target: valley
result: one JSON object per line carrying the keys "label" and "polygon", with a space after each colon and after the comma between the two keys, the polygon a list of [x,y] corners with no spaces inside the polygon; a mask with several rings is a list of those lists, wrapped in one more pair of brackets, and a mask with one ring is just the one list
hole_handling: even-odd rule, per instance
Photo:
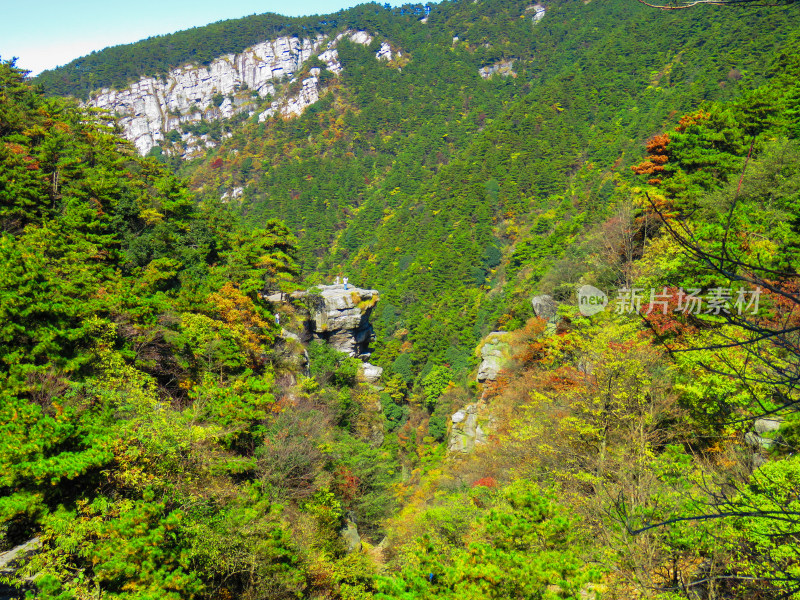
{"label": "valley", "polygon": [[798,459],[800,172],[800,5],[704,6],[664,11],[632,0],[456,0],[428,5],[364,4],[327,15],[289,18],[267,13],[108,48],[31,78],[11,60],[0,61],[0,580],[7,598],[269,599],[759,599],[800,598],[797,521],[800,466]]}

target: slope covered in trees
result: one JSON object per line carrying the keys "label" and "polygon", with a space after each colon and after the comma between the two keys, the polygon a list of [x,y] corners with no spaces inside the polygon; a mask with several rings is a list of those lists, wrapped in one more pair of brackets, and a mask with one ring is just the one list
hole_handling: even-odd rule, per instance
{"label": "slope covered in trees", "polygon": [[[41,598],[543,598],[762,599],[797,598],[798,397],[797,276],[800,104],[797,7],[735,12],[655,13],[626,2],[555,2],[535,25],[526,5],[510,2],[442,3],[420,24],[418,11],[367,6],[351,10],[347,26],[366,29],[403,50],[403,61],[376,62],[373,49],[341,43],[342,76],[330,79],[322,100],[298,119],[225,124],[233,135],[202,160],[175,166],[189,187],[155,160],[139,158],[95,116],[67,100],[39,96],[12,65],[3,64],[0,80],[0,153],[2,368],[0,516],[3,550],[38,533],[42,546],[16,576],[33,575]],[[271,305],[257,292],[318,282],[339,273],[380,290],[376,360],[386,367],[378,388],[356,382],[356,363],[325,345],[311,344],[307,374],[274,321],[297,328],[300,304]],[[487,331],[506,330],[505,365],[496,378],[476,385],[474,347]],[[588,318],[577,309],[575,292],[587,284],[609,294],[608,309]],[[472,418],[485,430],[469,452],[450,451],[450,436]],[[529,296],[549,292],[561,306],[550,324],[533,316]],[[477,69],[512,57],[515,76],[481,79]],[[218,201],[234,185],[246,188],[241,201]],[[347,548],[355,521],[363,543]]]}
{"label": "slope covered in trees", "polygon": [[[627,185],[623,172],[638,158],[645,140],[682,114],[709,100],[733,98],[769,78],[775,54],[791,47],[796,8],[667,14],[622,0],[602,3],[560,2],[548,4],[545,19],[535,22],[527,4],[518,2],[444,3],[433,8],[426,22],[367,5],[357,23],[404,52],[403,60],[388,64],[375,61],[371,49],[352,44],[341,44],[342,76],[331,81],[325,97],[297,120],[243,124],[206,159],[181,167],[201,194],[220,195],[236,187],[244,187],[240,210],[250,224],[279,216],[298,232],[299,261],[305,274],[344,272],[384,291],[384,303],[376,321],[381,340],[378,351],[382,366],[412,364],[415,375],[444,362],[465,366],[478,339],[499,325],[517,327],[532,315],[528,297],[539,281],[547,291],[576,282],[578,261],[568,257],[551,267],[588,226],[605,217],[616,192]],[[514,76],[481,79],[477,69],[504,60],[513,61]],[[389,335],[406,332],[392,347]]]}
{"label": "slope covered in trees", "polygon": [[[221,205],[197,201],[180,181],[151,159],[142,159],[93,114],[64,99],[45,99],[33,90],[13,63],[0,63],[0,197],[2,232],[0,239],[0,382],[0,532],[3,551],[37,534],[42,546],[15,578],[34,575],[39,598],[85,598],[95,594],[119,598],[296,597],[314,591],[327,596],[349,586],[358,590],[372,571],[358,554],[347,558],[337,533],[346,511],[376,525],[393,504],[386,493],[393,476],[391,456],[355,435],[374,416],[375,392],[353,382],[354,361],[326,348],[312,354],[315,379],[305,377],[291,338],[283,338],[271,307],[258,295],[265,289],[291,289],[295,276],[293,236],[279,220],[245,231]],[[282,308],[284,327],[297,327],[292,307]],[[300,378],[290,400],[285,393]]]}

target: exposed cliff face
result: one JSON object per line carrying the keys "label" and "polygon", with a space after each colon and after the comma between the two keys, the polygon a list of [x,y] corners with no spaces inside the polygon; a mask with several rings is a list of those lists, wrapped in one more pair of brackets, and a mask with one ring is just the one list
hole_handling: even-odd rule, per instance
{"label": "exposed cliff face", "polygon": [[[180,132],[170,136],[173,141],[180,141],[185,149],[183,157],[215,145],[207,136],[179,131],[182,125],[227,118],[246,111],[252,116],[267,96],[276,98],[268,109],[260,113],[259,119],[263,120],[275,114],[286,117],[297,116],[320,98],[319,69],[310,69],[311,76],[303,80],[299,91],[289,96],[281,95],[280,84],[285,81],[294,81],[293,77],[302,70],[304,63],[316,53],[334,75],[341,71],[336,44],[345,37],[356,43],[367,45],[374,39],[367,32],[347,30],[331,40],[322,36],[312,39],[282,37],[260,43],[236,55],[231,54],[220,57],[207,66],[187,65],[173,70],[161,78],[144,78],[122,90],[104,89],[92,96],[88,104],[117,115],[125,137],[133,142],[140,154],[146,154],[154,147],[164,142],[166,134],[172,131]],[[384,43],[376,54],[376,59],[390,60],[392,56],[390,45]]]}
{"label": "exposed cliff face", "polygon": [[448,450],[455,453],[471,453],[475,447],[485,444],[489,441],[489,436],[495,426],[496,419],[489,411],[486,405],[480,402],[468,405],[451,416],[451,427]]}
{"label": "exposed cliff face", "polygon": [[[135,144],[140,153],[144,154],[164,139],[164,133],[177,129],[182,123],[226,118],[255,106],[255,99],[275,94],[275,84],[287,77],[292,77],[322,44],[323,38],[301,40],[297,38],[282,37],[255,45],[239,55],[228,55],[218,58],[206,67],[186,66],[172,70],[164,79],[145,78],[123,90],[104,89],[90,99],[89,104],[119,115],[124,135]],[[221,96],[224,100],[217,107],[213,100]]]}
{"label": "exposed cliff face", "polygon": [[492,381],[496,379],[499,373],[509,360],[510,346],[507,340],[508,332],[491,332],[485,339],[480,348],[480,356],[482,360],[478,370],[477,377],[477,382],[483,382],[488,380]]}
{"label": "exposed cliff face", "polygon": [[327,286],[319,286],[320,293],[306,296],[312,309],[310,323],[313,338],[324,340],[337,350],[359,358],[365,359],[369,357],[369,346],[374,334],[369,318],[379,296],[377,290],[369,290],[339,284]]}

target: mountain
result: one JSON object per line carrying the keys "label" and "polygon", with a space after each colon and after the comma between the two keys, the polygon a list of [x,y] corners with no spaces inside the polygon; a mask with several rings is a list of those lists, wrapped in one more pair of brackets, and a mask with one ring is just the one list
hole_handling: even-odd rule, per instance
{"label": "mountain", "polygon": [[[372,3],[315,20],[314,37],[281,37],[211,60],[207,65],[187,66],[182,51],[157,75],[116,91],[107,88],[91,96],[90,104],[118,113],[125,133],[141,151],[174,157],[200,156],[176,167],[200,194],[235,200],[244,219],[253,224],[280,217],[297,233],[303,273],[350,273],[353,279],[384,291],[385,304],[375,323],[383,341],[396,331],[408,331],[412,360],[420,370],[443,360],[467,365],[475,342],[502,322],[518,326],[533,314],[526,298],[550,269],[544,292],[580,277],[580,269],[551,270],[571,242],[602,216],[622,181],[618,175],[639,158],[645,140],[703,101],[730,99],[765,80],[774,52],[790,44],[797,7],[742,11],[660,12],[623,0],[608,2],[554,2],[545,6],[518,2],[448,2],[426,8],[416,4],[390,9]],[[121,81],[124,74],[113,71],[123,47],[92,55],[106,81]],[[46,90],[57,79],[75,81],[84,63],[78,62],[39,77]],[[202,45],[205,56],[216,51],[217,23]],[[400,355],[379,346],[380,364],[388,368]],[[175,35],[177,39],[205,39],[200,29]],[[141,51],[172,41],[159,39],[142,42]],[[251,30],[247,19],[224,26]],[[136,65],[137,46],[129,47],[130,64]]]}
{"label": "mountain", "polygon": [[[42,597],[224,598],[794,598],[797,592],[797,315],[800,64],[796,5],[659,11],[630,0],[528,2],[481,0],[395,7],[372,4],[303,20],[260,15],[105,50],[38,77],[42,97],[13,65],[4,63],[0,101],[2,257],[3,442],[0,446],[0,516],[4,546],[42,547],[13,572],[16,583],[31,573]],[[585,311],[587,296],[607,310]]]}

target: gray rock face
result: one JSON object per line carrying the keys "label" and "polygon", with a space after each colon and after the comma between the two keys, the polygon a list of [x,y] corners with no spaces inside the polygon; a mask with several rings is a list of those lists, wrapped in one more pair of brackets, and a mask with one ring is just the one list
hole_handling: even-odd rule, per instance
{"label": "gray rock face", "polygon": [[[268,96],[279,97],[259,117],[261,121],[275,114],[285,117],[296,116],[319,99],[319,71],[304,79],[299,91],[295,95],[281,97],[277,86],[284,80],[294,81],[294,76],[302,71],[303,65],[315,53],[335,75],[342,71],[335,45],[344,37],[367,46],[373,39],[367,32],[348,30],[331,39],[324,36],[313,38],[281,37],[259,43],[238,54],[230,54],[219,57],[206,66],[188,64],[172,70],[163,77],[145,77],[121,90],[105,88],[94,94],[86,104],[117,115],[125,137],[133,143],[142,156],[164,141],[166,133],[180,128],[183,124],[229,118],[244,111],[253,116],[260,102]],[[207,137],[182,132],[180,139],[185,147],[182,157],[188,157],[216,144]],[[389,59],[392,53],[379,52],[376,58]],[[222,103],[214,102],[214,97],[223,96]]]}
{"label": "gray rock face", "polygon": [[308,376],[309,357],[307,352],[298,335],[292,332],[282,328],[281,333],[275,343],[273,350],[276,357],[281,363],[283,367],[294,373],[301,373]]}
{"label": "gray rock face", "polygon": [[302,345],[312,339],[324,341],[336,350],[362,360],[359,375],[359,381],[377,385],[384,369],[366,361],[370,356],[369,345],[374,337],[374,331],[369,320],[372,311],[379,299],[379,291],[359,288],[351,285],[336,284],[328,286],[319,286],[307,291],[297,291],[290,294],[266,291],[261,296],[273,304],[281,304],[303,298],[308,309],[304,333],[300,335],[284,329],[275,347],[278,355],[289,367],[306,374],[308,366],[308,354]]}
{"label": "gray rock face", "polygon": [[280,100],[272,102],[270,108],[258,115],[259,122],[264,121],[274,115],[279,114],[284,117],[299,116],[309,106],[319,100],[320,95],[319,80],[317,76],[313,76],[303,80],[301,89],[296,95],[287,97]]}
{"label": "gray rock face", "polygon": [[534,314],[539,318],[549,321],[557,315],[557,305],[552,296],[544,294],[545,295],[538,295],[531,298]]}
{"label": "gray rock face", "polygon": [[762,418],[754,420],[753,431],[745,433],[745,443],[755,449],[768,449],[772,447],[780,440],[780,436],[776,433],[781,427],[782,421],[776,418]]}
{"label": "gray rock face", "polygon": [[[313,338],[323,340],[339,351],[364,360],[369,357],[369,345],[375,333],[369,320],[372,311],[379,298],[378,290],[369,290],[338,284],[340,285],[319,286],[320,294],[307,294],[311,312],[309,324]],[[378,367],[371,366],[373,375]]]}
{"label": "gray rock face", "polygon": [[[145,77],[123,90],[104,89],[90,99],[88,104],[118,114],[125,137],[132,141],[140,153],[144,154],[164,140],[164,133],[178,128],[183,123],[226,118],[254,107],[253,92],[260,98],[275,94],[275,84],[285,78],[291,78],[322,44],[324,39],[321,35],[314,39],[300,39],[296,37],[282,37],[257,44],[238,55],[230,54],[218,58],[206,66],[186,65],[172,70],[162,78]],[[197,148],[208,145],[205,140],[187,137],[184,141]],[[219,106],[214,106],[213,99],[218,94],[226,97]],[[243,94],[239,93],[242,87],[248,90]]]}
{"label": "gray rock face", "polygon": [[775,440],[769,439],[762,436],[753,432],[746,432],[744,439],[746,444],[753,448],[769,449],[775,444]]}
{"label": "gray rock face", "polygon": [[531,17],[533,25],[537,23],[543,19],[546,13],[546,8],[540,4],[537,3],[529,7],[525,11],[533,11],[533,16]]}
{"label": "gray rock face", "polygon": [[[12,578],[23,561],[38,551],[41,544],[40,538],[35,537],[5,552],[0,553],[0,578]],[[9,600],[21,598],[25,594],[24,590],[12,585],[8,585],[0,581],[0,600]],[[38,574],[33,576],[23,578],[23,587],[31,585]]]}
{"label": "gray rock face", "polygon": [[[393,57],[393,53],[391,47],[387,42],[383,42],[380,48],[376,53],[376,59],[380,60],[391,61]],[[398,57],[402,56],[402,53],[400,51],[396,51],[394,55]]]}
{"label": "gray rock face", "polygon": [[349,553],[356,551],[360,551],[362,547],[362,542],[355,522],[348,518],[346,521],[346,526],[340,530],[340,536],[344,539],[346,546],[346,552]]}
{"label": "gray rock face", "polygon": [[781,420],[768,418],[764,418],[760,419],[756,419],[754,423],[754,430],[757,434],[761,434],[768,433],[776,431],[780,428],[781,424]]}
{"label": "gray rock face", "polygon": [[481,349],[481,355],[482,361],[479,367],[477,377],[477,381],[482,382],[496,379],[500,371],[508,361],[508,355],[510,348],[508,342],[503,339],[509,334],[506,332],[493,332],[487,336]]}
{"label": "gray rock face", "polygon": [[383,368],[373,365],[368,362],[364,362],[361,367],[361,377],[365,382],[370,383],[377,383],[380,379],[382,375]]}
{"label": "gray rock face", "polygon": [[470,404],[457,412],[451,417],[452,427],[448,446],[449,452],[464,453],[470,453],[476,447],[487,443],[489,434],[495,423],[494,417],[486,414],[485,405],[477,404]]}
{"label": "gray rock face", "polygon": [[17,560],[24,558],[37,550],[40,545],[40,538],[35,537],[7,551],[0,554],[0,572],[4,575],[8,574],[6,570],[14,565]]}
{"label": "gray rock face", "polygon": [[508,59],[504,59],[492,65],[481,67],[478,72],[483,79],[487,79],[496,74],[506,77],[511,76],[516,76],[516,74],[513,70],[513,60]]}

